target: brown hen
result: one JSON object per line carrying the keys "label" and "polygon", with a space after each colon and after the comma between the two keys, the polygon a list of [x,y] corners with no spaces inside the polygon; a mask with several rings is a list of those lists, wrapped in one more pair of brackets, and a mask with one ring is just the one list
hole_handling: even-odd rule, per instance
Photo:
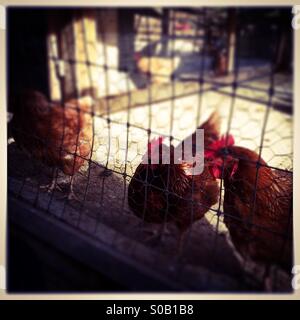
{"label": "brown hen", "polygon": [[224,201],[224,222],[229,230],[232,241],[239,253],[245,258],[266,266],[279,265],[289,273],[291,272],[293,251],[292,240],[292,174],[286,171],[270,169],[266,162],[255,152],[243,147],[235,146],[233,137],[229,135],[228,139],[224,138],[212,144],[210,150],[206,153],[206,157],[211,159],[211,173],[216,178],[223,178],[225,190]]}
{"label": "brown hen", "polygon": [[[207,167],[205,165],[203,172],[199,175],[193,175],[188,174],[186,169],[187,163],[178,164],[174,164],[174,149],[171,145],[170,152],[171,164],[147,164],[141,163],[136,170],[128,189],[128,201],[129,205],[135,214],[146,222],[160,224],[164,225],[165,222],[174,222],[178,228],[180,233],[179,242],[179,250],[181,249],[182,237],[187,229],[191,226],[194,221],[201,219],[204,215],[218,200],[219,189],[218,184],[211,176]],[[218,139],[219,135],[220,120],[219,116],[215,111],[208,120],[198,128],[204,129],[204,146],[206,147],[214,141]],[[159,148],[167,146],[164,145]]]}
{"label": "brown hen", "polygon": [[[12,123],[12,132],[17,145],[38,160],[49,166],[60,169],[67,175],[71,177],[83,166],[89,156],[91,151],[92,129],[90,111],[92,100],[88,97],[70,101],[63,106],[57,103],[50,103],[45,96],[39,92],[31,90],[27,90],[15,98],[13,108],[14,113]],[[73,188],[73,180],[71,178],[69,198],[74,197]],[[56,183],[54,178],[52,182],[49,186],[48,191],[53,190]]]}

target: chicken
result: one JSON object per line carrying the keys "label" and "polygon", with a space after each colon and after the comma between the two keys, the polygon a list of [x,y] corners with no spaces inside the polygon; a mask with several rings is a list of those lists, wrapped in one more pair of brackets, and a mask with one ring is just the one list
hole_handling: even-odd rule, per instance
{"label": "chicken", "polygon": [[[190,164],[185,162],[178,164],[174,164],[174,153],[175,149],[172,145],[169,150],[170,152],[170,164],[162,164],[162,160],[157,164],[149,164],[141,163],[136,170],[128,188],[128,201],[129,205],[135,214],[146,222],[160,224],[164,226],[165,222],[173,222],[179,228],[179,237],[178,248],[181,252],[182,239],[186,231],[194,221],[201,219],[204,215],[218,200],[219,190],[218,183],[211,176],[207,167],[205,165],[203,172],[199,175],[192,175],[186,171]],[[220,120],[219,116],[215,111],[206,122],[198,128],[204,129],[204,146],[208,145],[219,138],[219,132]],[[162,144],[162,138],[152,141],[148,147],[152,150],[148,154],[151,161],[151,155],[160,153],[160,148],[170,148]]]}
{"label": "chicken", "polygon": [[292,173],[269,168],[264,160],[255,152],[243,147],[235,146],[233,137],[229,135],[211,144],[210,149],[206,151],[205,156],[210,165],[210,171],[213,177],[217,179],[223,178],[225,190],[224,201],[224,221],[229,231],[233,244],[243,258],[266,267],[266,271],[270,266],[279,265],[290,274],[292,265],[292,186]]}
{"label": "chicken", "polygon": [[[31,90],[26,90],[15,98],[13,108],[12,132],[17,145],[36,159],[47,165],[61,170],[67,175],[71,177],[82,167],[88,158],[91,152],[92,129],[90,111],[92,101],[90,97],[84,97],[78,100],[74,100],[70,101],[63,106],[57,103],[50,103],[43,94],[39,92]],[[73,191],[73,179],[71,178],[69,198],[76,198]],[[52,183],[47,187],[49,191],[53,190],[56,184],[55,179],[53,179]]]}
{"label": "chicken", "polygon": [[151,82],[156,83],[166,83],[170,82],[170,79],[174,72],[178,68],[180,61],[180,57],[162,57],[154,56],[150,57],[146,56],[143,56],[139,53],[135,53],[135,56],[134,56],[137,67],[138,70],[143,73],[151,76]]}

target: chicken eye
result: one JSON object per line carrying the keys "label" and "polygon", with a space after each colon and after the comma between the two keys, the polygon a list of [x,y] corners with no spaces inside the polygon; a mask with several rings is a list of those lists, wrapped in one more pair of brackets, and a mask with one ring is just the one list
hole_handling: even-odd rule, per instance
{"label": "chicken eye", "polygon": [[221,151],[222,155],[226,156],[229,155],[230,155],[230,150],[229,149],[225,147],[225,149],[224,147]]}

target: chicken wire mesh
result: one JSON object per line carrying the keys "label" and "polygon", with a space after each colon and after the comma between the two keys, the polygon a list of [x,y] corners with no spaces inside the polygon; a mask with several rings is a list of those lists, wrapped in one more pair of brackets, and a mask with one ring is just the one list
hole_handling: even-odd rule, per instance
{"label": "chicken wire mesh", "polygon": [[[106,245],[111,251],[118,252],[143,269],[148,269],[175,284],[180,290],[197,291],[290,291],[290,272],[277,266],[286,254],[291,256],[292,191],[291,186],[293,161],[292,138],[292,82],[291,33],[289,29],[289,15],[285,9],[221,9],[199,8],[137,9],[43,10],[47,25],[43,40],[46,46],[44,63],[48,86],[44,96],[34,87],[18,98],[12,97],[9,109],[13,117],[9,124],[8,157],[8,189],[10,197],[66,224]],[[189,183],[191,198],[184,199],[186,227],[179,249],[178,240],[183,232],[176,227],[179,218],[172,219],[172,212],[182,208],[182,197],[170,184],[173,166],[165,166],[162,172],[146,164],[146,176],[135,175],[150,142],[161,135],[176,147],[216,111],[220,118],[220,133],[234,135],[236,145],[255,152],[256,158],[245,159],[245,154],[235,155],[240,163],[254,163],[255,170],[244,177],[245,183],[237,185],[224,178],[211,181],[217,185],[217,201],[211,204],[195,204],[206,209],[205,215],[195,218],[194,194],[200,192],[194,177]],[[25,81],[15,84],[13,74],[8,96],[16,89],[24,89],[33,83]],[[141,182],[142,191],[128,194],[128,188],[133,181]],[[264,167],[272,170],[262,187],[260,173]],[[266,206],[258,210],[255,206],[264,191]],[[269,257],[266,253],[273,244],[282,248]],[[159,223],[149,216],[150,205],[155,208],[154,216],[160,215]],[[277,223],[276,212],[283,215],[281,227]],[[229,199],[231,194],[237,194],[240,201]],[[54,179],[47,189],[40,187],[50,182],[52,175]],[[288,256],[288,269],[292,264],[292,257]],[[245,193],[251,193],[248,199],[237,187]],[[138,192],[140,199],[132,200]],[[27,77],[34,78],[36,74],[32,73]],[[223,163],[223,174],[227,170]],[[15,43],[23,44],[18,38]],[[14,37],[12,26],[10,36]],[[186,182],[179,180],[180,186]]]}

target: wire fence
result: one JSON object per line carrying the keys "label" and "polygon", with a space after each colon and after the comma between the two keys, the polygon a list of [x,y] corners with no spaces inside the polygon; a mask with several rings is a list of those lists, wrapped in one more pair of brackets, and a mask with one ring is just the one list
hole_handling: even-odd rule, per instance
{"label": "wire fence", "polygon": [[[249,11],[250,21],[243,21],[247,9],[173,9],[75,10],[61,25],[51,13],[47,14],[49,30],[47,35],[50,99],[32,92],[14,102],[12,126],[13,138],[9,140],[8,187],[9,195],[17,198],[23,203],[61,220],[141,265],[188,290],[270,290],[289,291],[292,256],[292,74],[291,70],[278,71],[280,56],[291,50],[292,45],[288,42],[282,10]],[[235,144],[252,152],[228,153],[223,155],[222,178],[217,180],[210,176],[180,177],[175,165],[141,166],[142,158],[155,137],[164,136],[166,145],[178,145],[215,111],[220,115],[220,132],[227,135],[224,147],[228,147],[228,135],[234,135]],[[226,178],[226,161],[233,158],[239,162],[233,180]],[[269,30],[259,30],[270,12],[275,13],[267,25]],[[41,187],[52,175],[54,179],[46,191]],[[176,181],[180,187],[188,183],[188,192],[178,192]],[[265,51],[258,48],[263,42],[266,47]]]}

